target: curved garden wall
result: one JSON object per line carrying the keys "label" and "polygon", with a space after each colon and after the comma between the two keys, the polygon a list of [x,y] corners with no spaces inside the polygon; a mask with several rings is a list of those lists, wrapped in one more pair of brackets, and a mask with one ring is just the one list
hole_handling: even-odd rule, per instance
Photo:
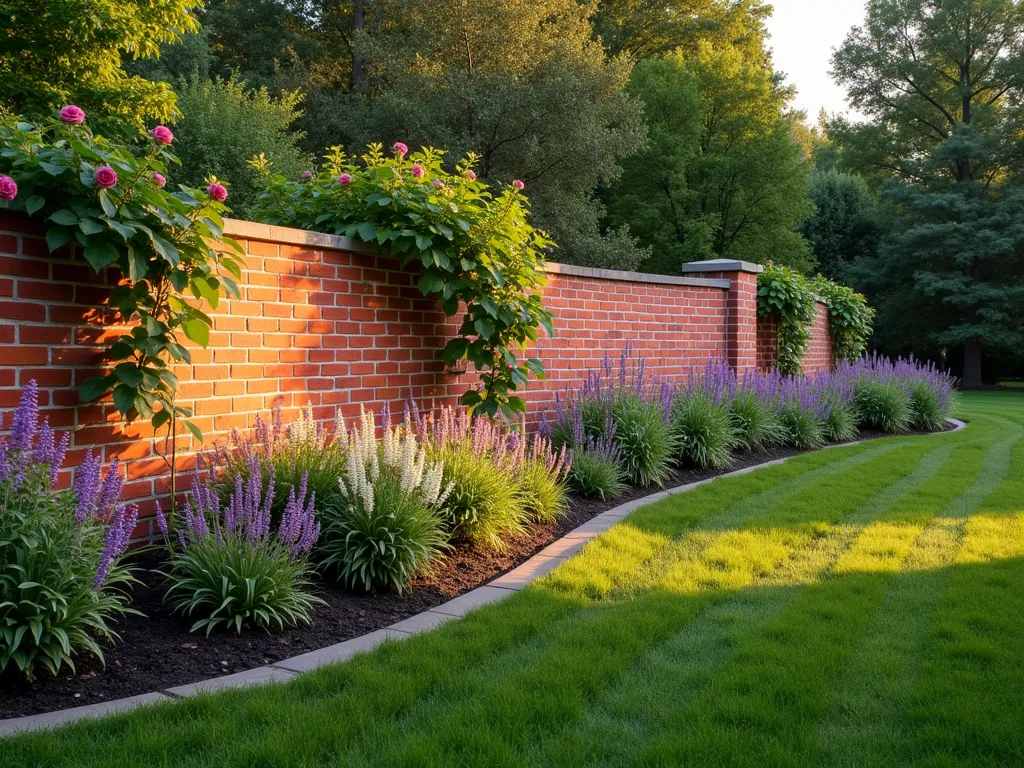
{"label": "curved garden wall", "polygon": [[[371,247],[344,238],[239,221],[228,221],[225,233],[241,241],[248,258],[239,300],[224,300],[216,312],[208,349],[192,349],[193,365],[178,368],[180,404],[193,409],[208,446],[234,429],[251,426],[257,414],[275,407],[292,410],[311,402],[317,419],[333,420],[337,409],[352,417],[362,404],[378,408],[385,402],[397,407],[409,394],[422,401],[450,402],[468,386],[467,375],[445,371],[439,353],[454,326],[433,302],[420,296],[412,275]],[[117,274],[99,280],[88,265],[64,252],[49,254],[40,224],[17,214],[0,214],[0,407],[14,407],[21,387],[31,378],[38,381],[43,412],[53,426],[74,431],[68,465],[77,466],[88,449],[100,450],[105,461],[121,460],[127,480],[122,499],[139,502],[144,515],[152,510],[152,500],[169,493],[169,470],[147,424],[123,425],[112,405],[78,403],[76,387],[100,368],[102,344],[119,331],[104,303]],[[722,260],[687,266],[688,276],[670,277],[549,264],[545,302],[554,314],[557,335],[537,344],[548,375],[544,382],[531,381],[526,397],[534,420],[553,402],[555,392],[578,381],[608,353],[615,355],[628,343],[647,360],[650,372],[680,378],[712,357],[726,357],[739,369],[751,368],[767,359],[758,348],[755,265]],[[826,321],[815,325],[808,370],[828,365],[832,351]],[[178,469],[193,467],[191,438],[178,438]],[[143,519],[135,536],[150,536],[150,519]],[[70,484],[69,470],[60,482]]]}

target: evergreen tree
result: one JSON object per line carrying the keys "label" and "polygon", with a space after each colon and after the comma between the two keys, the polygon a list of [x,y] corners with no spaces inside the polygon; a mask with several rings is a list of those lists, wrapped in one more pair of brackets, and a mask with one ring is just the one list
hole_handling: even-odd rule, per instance
{"label": "evergreen tree", "polygon": [[1018,313],[1010,311],[1020,296],[1021,266],[1020,243],[1012,220],[1021,215],[1018,191],[1024,129],[1024,7],[1018,0],[869,0],[865,25],[853,29],[833,58],[833,76],[848,88],[850,104],[869,118],[858,125],[839,119],[830,126],[830,134],[840,144],[842,161],[864,174],[875,185],[889,184],[890,196],[902,216],[876,262],[863,265],[858,273],[872,276],[881,304],[896,308],[892,313],[880,312],[876,327],[899,324],[908,306],[937,304],[942,310],[924,314],[935,322],[928,335],[936,343],[963,346],[963,383],[969,386],[980,385],[983,344],[1013,345],[1019,337]]}

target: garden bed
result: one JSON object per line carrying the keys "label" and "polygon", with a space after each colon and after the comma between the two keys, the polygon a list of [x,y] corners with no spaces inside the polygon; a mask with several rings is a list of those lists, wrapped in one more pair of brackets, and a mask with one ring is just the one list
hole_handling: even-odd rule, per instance
{"label": "garden bed", "polygon": [[[151,572],[162,565],[153,549],[139,554],[134,563],[139,570],[131,607],[144,615],[127,615],[114,626],[122,640],[115,647],[105,648],[106,667],[89,656],[76,658],[77,671],[64,670],[55,679],[43,671],[31,685],[12,673],[0,677],[0,720],[113,700],[254,668],[372,632],[434,607],[486,583],[515,568],[544,547],[603,511],[658,491],[657,487],[634,487],[612,502],[570,496],[570,510],[559,523],[532,525],[524,535],[509,540],[502,551],[459,547],[434,567],[434,573],[417,577],[403,597],[393,593],[359,595],[325,582],[320,596],[328,603],[318,608],[312,623],[279,632],[248,631],[240,636],[217,630],[209,636],[189,632],[189,622],[171,614],[162,603],[164,591],[161,577]],[[716,471],[678,470],[665,487],[674,487],[802,452],[795,449],[783,448],[739,455],[727,469]],[[866,433],[861,438],[878,436]]]}

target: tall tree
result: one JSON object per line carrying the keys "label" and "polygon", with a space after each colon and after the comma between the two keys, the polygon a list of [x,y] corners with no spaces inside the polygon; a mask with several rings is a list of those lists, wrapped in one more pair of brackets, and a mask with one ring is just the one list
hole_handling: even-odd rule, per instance
{"label": "tall tree", "polygon": [[[891,180],[890,197],[907,218],[894,226],[895,238],[878,256],[887,263],[866,271],[891,276],[889,285],[877,287],[881,295],[902,296],[902,307],[912,300],[940,302],[944,309],[931,333],[934,341],[963,346],[963,380],[966,385],[980,385],[983,343],[1013,345],[1016,334],[1006,310],[1019,296],[1020,257],[1012,230],[1002,218],[1014,214],[1017,197],[1007,186],[1019,181],[1024,126],[1024,5],[1018,0],[869,0],[865,25],[853,29],[833,57],[833,76],[848,89],[850,104],[869,118],[865,123],[834,122],[829,131],[840,146],[843,160],[877,183]],[[891,322],[883,314],[877,324]]]}
{"label": "tall tree", "polygon": [[627,54],[635,60],[652,58],[676,51],[694,53],[702,42],[743,48],[752,55],[763,55],[764,23],[771,12],[771,7],[760,0],[600,0],[593,18],[594,30],[611,55]]}
{"label": "tall tree", "polygon": [[874,199],[865,182],[857,176],[834,171],[811,174],[808,190],[809,196],[816,210],[802,225],[801,230],[815,258],[819,272],[832,279],[845,283],[848,265],[856,259],[875,257],[881,234],[879,216]]}
{"label": "tall tree", "polygon": [[629,89],[644,103],[649,132],[648,150],[626,162],[623,178],[606,194],[613,223],[629,226],[652,253],[644,269],[675,274],[683,262],[720,256],[763,262],[770,260],[804,269],[811,267],[810,255],[797,227],[813,210],[807,200],[808,160],[793,134],[793,118],[784,112],[790,95],[764,61],[751,60],[742,49],[704,44],[691,56],[681,51],[637,65]]}
{"label": "tall tree", "polygon": [[90,124],[103,130],[121,132],[143,128],[148,121],[167,121],[176,113],[174,94],[169,85],[129,74],[122,66],[122,57],[139,58],[158,55],[161,43],[172,42],[199,28],[193,13],[202,0],[6,0],[0,6],[0,107],[32,117],[50,113],[68,103],[75,103],[90,113]]}
{"label": "tall tree", "polygon": [[643,254],[622,231],[602,231],[603,210],[593,191],[618,177],[619,161],[644,145],[640,105],[623,92],[631,66],[623,59],[610,59],[593,37],[588,17],[592,8],[575,0],[536,0],[510,3],[505,0],[377,0],[357,48],[366,67],[365,95],[335,114],[338,136],[357,152],[365,142],[402,140],[411,145],[431,145],[447,149],[453,160],[471,151],[481,155],[477,172],[489,181],[507,184],[518,177],[528,184],[536,222],[560,244],[557,258],[579,264],[634,266]]}

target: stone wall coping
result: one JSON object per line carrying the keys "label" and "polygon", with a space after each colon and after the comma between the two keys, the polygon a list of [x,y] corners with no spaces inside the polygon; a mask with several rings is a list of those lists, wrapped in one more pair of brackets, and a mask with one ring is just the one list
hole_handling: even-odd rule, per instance
{"label": "stone wall coping", "polygon": [[765,270],[762,265],[746,261],[720,258],[716,259],[684,263],[681,268],[682,272],[687,273],[726,272],[742,272],[756,274],[761,274]]}
{"label": "stone wall coping", "polygon": [[[782,464],[795,456],[768,461],[655,493],[623,504],[596,515],[515,568],[486,584],[456,597],[445,603],[381,629],[320,649],[254,669],[122,699],[0,721],[0,737],[22,732],[43,730],[79,720],[121,712],[143,706],[235,688],[285,682],[301,674],[327,664],[346,661],[358,653],[369,652],[385,642],[400,641],[435,628],[480,607],[509,597],[568,560],[591,540],[621,521],[638,508],[725,478],[743,475],[767,467]],[[953,418],[946,418],[956,432],[966,427],[966,422]],[[855,446],[865,441],[858,441],[828,445],[821,450]]]}
{"label": "stone wall coping", "polygon": [[[323,248],[370,255],[380,254],[379,246],[342,236],[234,219],[225,219],[224,234],[235,239],[255,240],[302,247]],[[584,267],[553,262],[548,262],[544,270],[548,273],[626,282],[726,289],[731,288],[731,282],[725,279],[690,277],[640,273],[629,271]]]}

